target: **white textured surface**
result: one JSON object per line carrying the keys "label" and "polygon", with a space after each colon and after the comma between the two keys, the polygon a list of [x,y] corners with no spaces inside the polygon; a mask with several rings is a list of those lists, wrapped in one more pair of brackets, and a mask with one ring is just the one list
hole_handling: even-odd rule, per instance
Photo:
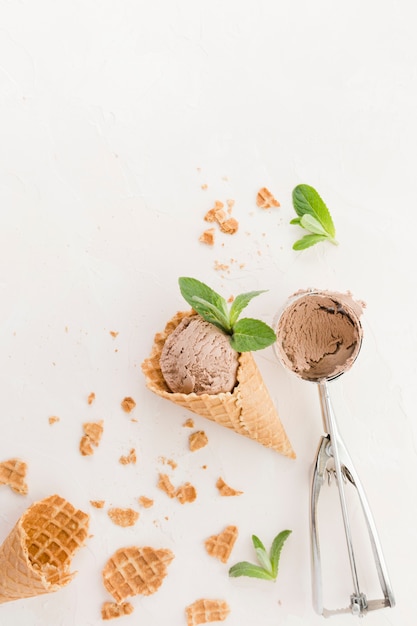
{"label": "white textured surface", "polygon": [[[324,623],[312,610],[308,518],[309,473],[322,428],[316,389],[281,370],[270,348],[255,356],[299,457],[294,463],[198,417],[194,422],[208,434],[209,446],[193,454],[187,449],[186,413],[147,392],[139,366],[149,352],[153,335],[183,303],[176,285],[179,274],[198,277],[226,296],[257,288],[270,289],[250,305],[250,314],[270,321],[292,291],[311,286],[350,291],[366,302],[364,347],[352,371],[331,387],[340,426],[374,511],[398,605],[365,617],[368,625],[412,626],[415,622],[417,428],[415,413],[416,366],[415,211],[417,53],[412,1],[370,2],[209,0],[71,0],[0,0],[0,357],[1,363],[0,460],[17,456],[28,462],[29,496],[20,496],[0,487],[0,540],[32,501],[57,492],[90,513],[92,538],[74,561],[78,577],[60,593],[0,606],[0,623],[9,626],[95,626],[101,623],[100,604],[108,598],[99,576],[104,562],[116,547],[137,543],[171,548],[176,555],[164,584],[155,596],[132,599],[136,611],[119,623],[184,626],[184,607],[200,596],[225,598],[231,606],[228,626],[309,626]],[[299,231],[291,225],[291,189],[301,181],[317,187],[331,209],[340,245],[323,244],[297,254],[290,248]],[[267,543],[284,527],[294,530],[283,551],[278,583],[227,577],[228,565],[243,559],[254,560],[249,535],[256,533]],[[205,213],[215,200],[233,198],[240,229],[234,237],[218,235],[213,249],[198,242]],[[178,461],[172,482],[193,481],[199,493],[196,503],[182,506],[155,489],[162,456]],[[135,528],[114,527],[105,511],[90,508],[89,499],[106,499],[106,506],[134,506],[142,493],[155,498],[155,507],[143,511]],[[233,522],[241,531],[227,567],[206,555],[203,540]],[[104,419],[104,439],[92,458],[82,458],[77,449],[84,421]],[[281,208],[263,212],[255,206],[256,191],[266,184],[281,202]],[[329,511],[325,540],[336,561],[344,547]],[[343,576],[338,563],[329,583],[337,606],[346,603],[352,587],[337,588]],[[238,498],[220,498],[213,484],[219,475],[245,493]],[[135,446],[138,465],[121,467],[117,459]],[[120,402],[128,394],[138,403],[130,417],[121,410]],[[353,623],[353,616],[332,617],[335,626]],[[230,263],[230,271],[216,272],[213,262]],[[89,392],[96,392],[95,404],[86,404]],[[365,558],[365,580],[373,570]],[[47,423],[50,415],[61,417],[55,425]]]}

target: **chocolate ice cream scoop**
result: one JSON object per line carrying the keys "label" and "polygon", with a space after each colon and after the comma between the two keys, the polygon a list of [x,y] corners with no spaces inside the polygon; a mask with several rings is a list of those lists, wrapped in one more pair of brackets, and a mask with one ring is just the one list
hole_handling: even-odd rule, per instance
{"label": "chocolate ice cream scoop", "polygon": [[177,327],[168,337],[164,345],[160,360],[160,365],[163,376],[171,391],[188,394],[193,392],[197,394],[216,394],[224,392],[230,392],[236,384],[236,376],[238,365],[238,353],[231,347],[228,335],[223,332],[212,324],[206,321],[199,315],[193,315],[183,319]]}
{"label": "chocolate ice cream scoop", "polygon": [[363,307],[348,294],[329,292],[311,292],[296,293],[291,304],[285,308],[277,323],[277,349],[279,357],[285,366],[304,379],[317,382],[324,379],[329,380],[334,378],[349,369],[359,353],[362,340],[362,330],[359,318]]}

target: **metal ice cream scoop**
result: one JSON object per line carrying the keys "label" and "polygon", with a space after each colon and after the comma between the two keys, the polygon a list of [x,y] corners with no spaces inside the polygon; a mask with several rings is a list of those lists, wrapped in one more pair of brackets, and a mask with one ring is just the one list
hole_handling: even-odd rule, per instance
{"label": "metal ice cream scoop", "polygon": [[[321,437],[313,468],[310,498],[310,521],[312,564],[313,604],[316,612],[326,617],[342,613],[349,613],[362,617],[369,611],[386,607],[393,607],[395,602],[374,520],[363,488],[346,447],[339,432],[330,399],[328,382],[338,377],[350,368],[359,353],[362,341],[362,328],[356,310],[338,298],[344,294],[324,294],[322,302],[320,292],[310,291],[296,296],[281,313],[276,321],[277,339],[275,350],[279,359],[284,365],[303,379],[315,382],[318,386],[325,435]],[[348,607],[339,609],[328,609],[323,607],[323,588],[318,526],[318,505],[321,489],[324,483],[328,483],[333,475],[337,484],[353,586]],[[383,599],[369,599],[360,586],[357,568],[357,558],[354,551],[351,524],[346,495],[347,484],[353,485],[357,491],[367,527],[378,576],[383,595]],[[316,348],[318,343],[326,344],[322,337],[328,332],[329,351],[333,355],[330,361],[325,361],[328,357],[323,349],[323,359],[318,359]],[[323,322],[323,314],[325,317],[324,329],[314,329],[313,314],[317,325]],[[346,315],[349,319],[337,320],[345,326],[337,328],[336,317]],[[308,351],[315,352],[314,359],[309,360]],[[344,354],[341,360],[337,358],[338,351]],[[351,324],[352,338],[349,339],[349,324]]]}

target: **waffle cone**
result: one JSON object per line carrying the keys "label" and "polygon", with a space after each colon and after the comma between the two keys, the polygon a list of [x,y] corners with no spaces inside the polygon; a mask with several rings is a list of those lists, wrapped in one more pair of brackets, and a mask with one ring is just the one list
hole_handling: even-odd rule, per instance
{"label": "waffle cone", "polygon": [[237,383],[232,392],[213,394],[204,394],[198,395],[194,393],[187,394],[171,392],[165,382],[159,363],[162,350],[166,340],[184,317],[189,316],[191,312],[179,312],[168,322],[163,332],[155,334],[153,347],[150,355],[142,364],[142,370],[145,376],[147,387],[156,394],[199,415],[207,418],[250,438],[291,458],[295,458],[295,453],[288,438],[253,357],[250,352],[240,353],[237,374]]}
{"label": "waffle cone", "polygon": [[88,524],[88,515],[74,508],[69,502],[57,495],[53,495],[30,506],[18,521],[0,548],[0,603],[26,598],[56,591],[71,581],[75,574],[69,571],[71,560],[75,552],[84,542],[87,536]]}

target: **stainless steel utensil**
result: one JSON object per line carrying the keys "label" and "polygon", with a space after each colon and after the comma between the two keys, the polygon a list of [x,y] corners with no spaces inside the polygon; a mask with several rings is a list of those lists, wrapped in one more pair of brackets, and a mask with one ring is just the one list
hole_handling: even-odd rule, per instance
{"label": "stainless steel utensil", "polygon": [[[320,380],[295,372],[301,378],[315,382],[318,386],[325,435],[321,438],[313,467],[313,472],[310,495],[310,519],[313,593],[313,606],[317,613],[327,617],[342,613],[349,613],[362,617],[369,611],[386,607],[393,607],[395,603],[394,597],[375,524],[364,490],[346,447],[339,432],[330,399],[328,383],[343,374],[352,364],[352,358],[346,366],[339,367],[336,374],[321,377]],[[353,586],[348,606],[340,609],[328,609],[323,606],[323,586],[318,524],[318,503],[322,486],[333,475],[337,484]],[[369,599],[360,586],[357,568],[357,559],[354,549],[351,527],[351,523],[345,489],[348,484],[353,485],[358,495],[368,531],[379,580],[383,594],[383,599]],[[278,332],[278,340],[274,350],[283,365],[291,370],[289,360],[280,341]],[[353,360],[358,356],[362,340],[362,329],[359,319],[354,312],[350,311],[352,323],[357,326],[359,340]],[[334,312],[350,314],[343,310],[343,303],[336,301],[335,311],[326,308],[330,313]],[[297,296],[290,300],[290,307],[297,298],[311,295],[318,295],[318,291],[311,291]],[[288,307],[286,307],[275,322],[278,330],[280,320]]]}

